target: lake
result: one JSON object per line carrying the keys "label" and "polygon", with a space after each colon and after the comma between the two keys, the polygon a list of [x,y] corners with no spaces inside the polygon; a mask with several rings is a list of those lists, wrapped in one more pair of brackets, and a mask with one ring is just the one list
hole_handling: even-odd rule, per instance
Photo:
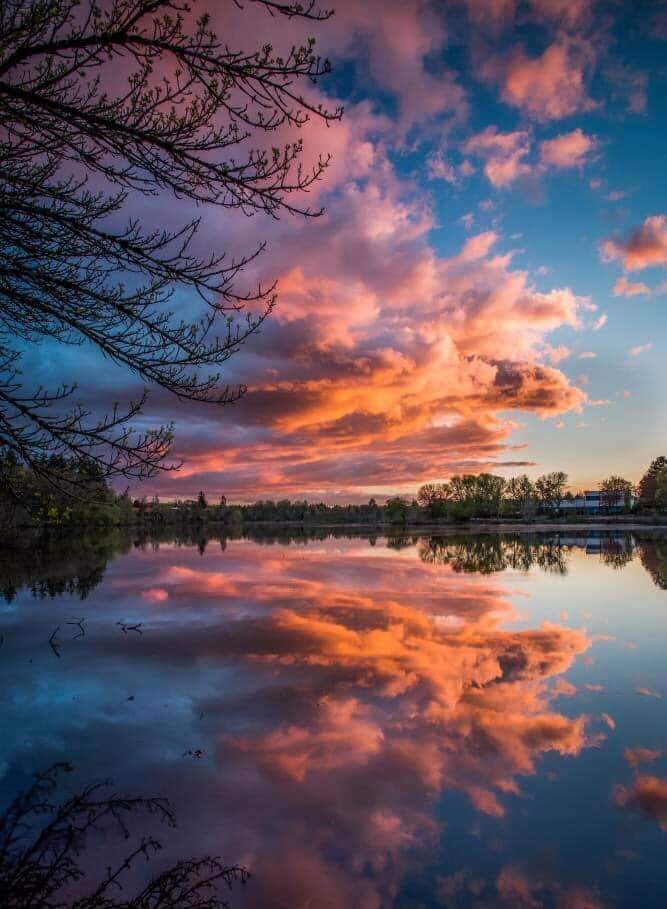
{"label": "lake", "polygon": [[[173,830],[150,817],[137,822],[155,830],[164,847],[154,867],[189,856],[213,854],[247,867],[253,876],[230,892],[232,906],[311,909],[402,907],[605,909],[613,907],[663,907],[667,901],[667,538],[652,533],[369,535],[364,533],[265,529],[251,536],[138,539],[119,533],[66,540],[46,537],[3,552],[0,567],[0,801],[3,807],[40,771],[61,760],[75,767],[63,782],[66,791],[108,777],[119,792],[169,797],[179,823]],[[116,855],[122,847],[110,833],[90,847]]]}

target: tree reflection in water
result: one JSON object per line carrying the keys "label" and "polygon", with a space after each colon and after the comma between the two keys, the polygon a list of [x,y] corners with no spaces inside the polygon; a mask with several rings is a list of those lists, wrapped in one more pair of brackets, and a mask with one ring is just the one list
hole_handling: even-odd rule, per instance
{"label": "tree reflection in water", "polygon": [[227,909],[228,905],[221,892],[221,887],[230,890],[234,882],[246,882],[250,874],[240,866],[224,866],[217,858],[183,860],[155,875],[131,897],[119,895],[140,858],[149,860],[162,849],[160,841],[151,836],[143,836],[113,865],[109,865],[101,879],[91,882],[81,860],[94,834],[115,833],[125,840],[132,838],[128,825],[132,816],[145,812],[170,826],[175,827],[175,818],[168,801],[161,798],[121,797],[105,784],[90,785],[58,803],[53,798],[63,774],[72,771],[71,765],[60,763],[37,775],[31,787],[18,795],[0,818],[0,905],[5,909],[188,909]]}
{"label": "tree reflection in water", "polygon": [[20,588],[29,587],[36,598],[52,598],[65,594],[74,595],[83,600],[103,579],[108,563],[132,550],[158,551],[161,545],[189,548],[196,546],[202,556],[210,543],[216,543],[224,552],[228,541],[247,540],[260,545],[304,545],[338,539],[344,540],[365,539],[374,547],[382,538],[387,548],[399,551],[418,545],[419,558],[426,563],[448,565],[456,572],[490,574],[510,569],[526,572],[535,567],[549,573],[566,575],[569,554],[577,548],[600,557],[609,567],[621,569],[638,557],[658,588],[667,589],[667,537],[656,532],[540,533],[445,533],[437,535],[390,530],[384,538],[351,528],[256,525],[248,528],[192,529],[132,532],[129,528],[95,532],[75,538],[56,533],[45,533],[18,538],[0,547],[0,596],[11,603]]}

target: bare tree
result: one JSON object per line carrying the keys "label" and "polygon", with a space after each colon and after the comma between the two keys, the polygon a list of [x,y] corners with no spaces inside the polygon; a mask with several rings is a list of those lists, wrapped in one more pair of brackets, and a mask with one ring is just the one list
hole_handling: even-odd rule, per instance
{"label": "bare tree", "polygon": [[[86,459],[102,477],[142,478],[179,466],[166,459],[172,442],[172,425],[139,432],[134,428],[147,394],[102,416],[76,402],[76,386],[34,387],[20,372],[24,347],[48,339],[68,345],[90,343],[112,361],[129,368],[150,386],[158,386],[184,400],[225,404],[236,401],[246,389],[221,383],[220,368],[260,326],[275,305],[275,285],[240,291],[237,278],[264,245],[235,260],[217,252],[201,256],[192,249],[201,220],[194,219],[174,230],[144,226],[130,211],[139,197],[165,193],[195,203],[276,217],[282,212],[319,215],[304,204],[303,195],[322,174],[330,159],[321,156],[310,170],[301,166],[301,140],[270,148],[269,134],[284,126],[300,128],[313,115],[328,122],[342,115],[308,98],[299,85],[315,81],[331,68],[315,54],[313,39],[296,45],[282,58],[268,45],[245,52],[228,46],[216,36],[204,11],[197,19],[188,0],[4,0],[0,5],[0,450],[56,483],[59,479],[53,458]],[[311,2],[247,0],[246,9],[262,8],[276,18],[323,20],[331,14]],[[189,320],[175,315],[171,301],[176,288],[191,293],[203,315]],[[221,0],[219,5],[243,8],[239,0]]]}
{"label": "bare tree", "polygon": [[[244,867],[225,865],[215,858],[183,860],[154,877],[132,897],[121,895],[129,872],[140,858],[150,859],[162,846],[154,837],[145,837],[134,844],[128,855],[116,865],[109,866],[99,881],[88,881],[80,863],[80,853],[91,845],[91,836],[114,827],[123,839],[130,839],[129,818],[138,812],[146,812],[173,828],[175,819],[168,802],[160,798],[130,798],[116,794],[105,784],[91,785],[57,804],[52,800],[63,773],[73,769],[63,762],[36,776],[33,786],[19,795],[0,818],[0,903],[4,909],[154,909],[228,909],[223,893],[237,881],[246,882],[250,875]],[[87,894],[73,897],[70,890],[74,885],[80,894],[87,889]]]}

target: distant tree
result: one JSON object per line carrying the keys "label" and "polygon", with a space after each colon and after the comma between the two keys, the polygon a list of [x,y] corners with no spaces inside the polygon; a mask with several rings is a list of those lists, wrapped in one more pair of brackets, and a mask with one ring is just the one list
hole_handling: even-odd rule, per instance
{"label": "distant tree", "polygon": [[632,500],[633,488],[633,484],[629,481],[619,476],[612,475],[600,483],[600,501],[601,507],[608,509],[619,506],[619,500],[626,511],[630,509]]}
{"label": "distant tree", "polygon": [[[165,193],[188,203],[274,216],[287,212],[313,216],[302,195],[325,171],[329,157],[319,158],[311,169],[302,167],[300,140],[273,149],[268,138],[284,125],[300,128],[312,115],[329,122],[342,114],[311,100],[298,88],[329,72],[330,66],[315,55],[313,39],[278,55],[270,45],[235,49],[231,35],[215,36],[208,15],[192,16],[190,0],[2,0],[0,7],[0,444],[39,474],[57,483],[61,475],[49,455],[86,456],[96,463],[105,477],[143,478],[179,466],[166,460],[172,441],[171,425],[136,432],[133,426],[146,401],[146,391],[125,407],[115,405],[105,417],[76,402],[74,385],[46,389],[33,385],[19,366],[25,345],[47,340],[65,345],[87,343],[152,386],[157,386],[184,400],[225,404],[243,395],[245,387],[222,384],[219,371],[257,329],[275,306],[275,286],[240,289],[239,274],[261,252],[262,246],[234,260],[215,250],[200,255],[193,249],[199,218],[171,230],[160,225],[144,227],[130,211],[137,198]],[[228,0],[213,7],[264,8],[268,14],[287,20],[328,18],[312,1],[256,0],[251,4]],[[176,315],[170,308],[176,290],[185,295]],[[187,320],[187,297],[201,309]],[[253,312],[237,320],[236,313],[249,303]]]}
{"label": "distant tree", "polygon": [[385,515],[388,522],[394,524],[406,524],[408,516],[409,503],[402,497],[396,496],[387,500],[385,508]]}
{"label": "distant tree", "polygon": [[659,456],[651,464],[639,482],[637,489],[640,504],[645,507],[653,507],[655,504],[655,500],[657,488],[657,480],[658,474],[667,469],[667,457],[663,456]]}
{"label": "distant tree", "polygon": [[545,510],[550,511],[554,510],[559,511],[562,503],[568,478],[563,471],[554,472],[538,477],[535,484],[535,488],[539,502]]}
{"label": "distant tree", "polygon": [[450,503],[448,508],[449,514],[458,519],[475,516],[487,517],[499,515],[501,509],[505,484],[504,478],[486,473],[482,473],[478,475],[467,474],[462,476],[454,476],[450,479],[448,490]]}
{"label": "distant tree", "polygon": [[656,487],[654,501],[656,507],[662,511],[667,508],[667,467],[656,474]]}
{"label": "distant tree", "polygon": [[225,509],[227,505],[227,499],[225,495],[220,496],[220,500],[219,504],[221,509]]}
{"label": "distant tree", "polygon": [[203,509],[207,509],[208,505],[204,492],[200,490],[197,500],[197,504],[198,508]]}
{"label": "distant tree", "polygon": [[476,478],[476,487],[474,495],[475,503],[478,513],[484,516],[498,516],[501,510],[504,490],[506,483],[505,478],[487,473],[481,473]]}
{"label": "distant tree", "polygon": [[535,510],[536,492],[534,487],[528,476],[524,474],[516,477],[512,477],[507,483],[505,489],[505,497],[511,510],[525,518],[531,517]]}
{"label": "distant tree", "polygon": [[446,504],[450,495],[450,490],[447,484],[439,484],[429,483],[421,486],[417,494],[417,505],[427,510],[430,517],[437,518],[441,516],[445,513]]}

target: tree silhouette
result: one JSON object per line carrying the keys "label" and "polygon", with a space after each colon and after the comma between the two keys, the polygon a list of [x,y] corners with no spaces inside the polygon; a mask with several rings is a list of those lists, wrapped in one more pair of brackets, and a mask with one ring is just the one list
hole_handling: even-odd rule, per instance
{"label": "tree silhouette", "polygon": [[[311,169],[302,168],[300,140],[270,148],[269,136],[282,126],[301,127],[312,115],[330,121],[342,115],[309,99],[298,87],[329,72],[329,62],[316,57],[312,38],[279,57],[269,45],[247,51],[232,49],[213,32],[206,12],[196,18],[188,0],[4,0],[0,7],[0,448],[56,483],[60,474],[49,456],[83,457],[97,465],[103,477],[143,478],[179,466],[167,459],[172,439],[172,425],[135,430],[147,393],[100,416],[76,400],[76,386],[34,387],[20,374],[23,348],[46,339],[68,345],[88,343],[150,385],[161,387],[181,399],[225,404],[237,400],[246,389],[221,383],[220,369],[261,325],[275,304],[275,286],[239,290],[237,278],[264,246],[234,260],[217,251],[201,255],[193,251],[199,218],[172,230],[144,225],[131,212],[141,198],[163,193],[193,203],[276,217],[282,212],[318,215],[304,204],[302,195],[324,172],[329,158],[321,156]],[[262,8],[276,18],[321,20],[329,16],[314,5],[284,0],[225,0],[224,6]],[[171,301],[176,290],[189,294],[204,314],[190,320],[174,314]],[[13,488],[3,471],[5,490]]]}
{"label": "tree silhouette", "polygon": [[[129,818],[139,812],[147,813],[170,826],[175,826],[175,819],[168,802],[159,798],[130,798],[117,795],[105,784],[90,785],[58,804],[52,800],[63,773],[72,771],[71,765],[61,763],[38,775],[30,788],[19,795],[0,818],[0,904],[5,909],[161,909],[226,909],[227,905],[220,888],[229,889],[235,881],[246,882],[250,874],[241,866],[226,866],[215,858],[183,860],[154,877],[132,897],[121,896],[126,876],[140,858],[150,859],[162,846],[154,837],[145,837],[132,846],[128,855],[115,866],[109,866],[99,882],[89,882],[80,864],[81,853],[90,846],[91,834],[112,828],[124,839],[130,839]],[[81,895],[71,897],[73,886]]]}

